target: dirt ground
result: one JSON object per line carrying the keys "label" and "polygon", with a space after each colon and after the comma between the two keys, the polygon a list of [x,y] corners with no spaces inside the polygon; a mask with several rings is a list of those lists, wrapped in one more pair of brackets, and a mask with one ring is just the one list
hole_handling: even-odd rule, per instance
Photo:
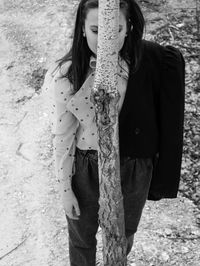
{"label": "dirt ground", "polygon": [[[52,142],[47,111],[40,89],[44,72],[52,61],[62,56],[69,44],[69,39],[72,21],[69,16],[70,12],[68,1],[59,0],[17,0],[0,1],[0,86],[1,90],[0,105],[0,210],[0,266],[69,266],[67,235],[67,224],[58,194],[58,190],[52,167]],[[189,200],[179,194],[178,199],[168,200],[162,200],[158,202],[147,202],[138,231],[135,237],[135,244],[129,256],[129,265],[136,266],[169,266],[173,265],[182,266],[200,266],[200,220],[199,209]],[[162,17],[164,22],[168,12],[174,11],[178,12],[179,8],[190,8],[195,7],[195,1],[171,0],[160,9],[153,10],[145,16],[148,20],[146,38],[152,38],[151,32],[158,27],[158,17]],[[101,264],[102,258],[101,230],[98,231],[98,244],[97,261]]]}

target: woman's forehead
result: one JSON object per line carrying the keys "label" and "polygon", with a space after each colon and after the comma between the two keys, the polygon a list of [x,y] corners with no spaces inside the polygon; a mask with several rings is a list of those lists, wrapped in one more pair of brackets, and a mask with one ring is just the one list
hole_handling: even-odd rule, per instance
{"label": "woman's forehead", "polygon": [[90,25],[98,25],[98,8],[91,8],[93,9],[89,9],[87,13],[86,20],[85,22]]}

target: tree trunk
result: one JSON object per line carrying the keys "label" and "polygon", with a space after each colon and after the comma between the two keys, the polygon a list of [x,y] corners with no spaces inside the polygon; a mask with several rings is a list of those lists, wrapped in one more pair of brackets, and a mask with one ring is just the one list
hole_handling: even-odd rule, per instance
{"label": "tree trunk", "polygon": [[161,1],[163,2],[165,0],[142,0],[138,0],[138,2],[142,4],[143,3],[148,3],[154,5],[160,5],[161,3]]}
{"label": "tree trunk", "polygon": [[200,0],[196,0],[196,14],[197,28],[197,37],[199,41],[200,39]]}
{"label": "tree trunk", "polygon": [[121,189],[119,150],[118,127],[118,104],[120,96],[117,87],[118,50],[119,26],[119,0],[99,0],[98,38],[97,65],[95,76],[94,87],[92,92],[91,99],[95,105],[96,119],[98,131],[98,154],[100,198],[99,201],[100,206],[99,215],[100,225],[102,229],[103,250],[104,266],[127,266],[126,253],[126,247],[127,243],[125,235],[123,200]]}
{"label": "tree trunk", "polygon": [[[196,0],[196,13],[197,29],[197,41],[200,41],[200,0]],[[197,86],[198,92],[200,89],[200,54],[199,52],[198,61],[199,65],[198,72],[198,79]]]}

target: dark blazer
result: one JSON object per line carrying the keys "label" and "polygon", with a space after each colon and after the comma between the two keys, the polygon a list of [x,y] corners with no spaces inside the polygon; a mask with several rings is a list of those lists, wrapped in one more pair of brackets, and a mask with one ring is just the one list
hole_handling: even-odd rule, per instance
{"label": "dark blazer", "polygon": [[158,200],[162,198],[176,198],[179,185],[182,158],[183,138],[184,113],[185,93],[185,64],[184,59],[179,50],[171,46],[162,46],[153,42],[143,40],[142,44],[143,48],[143,53],[140,66],[136,73],[129,75],[126,94],[121,112],[119,118],[119,133],[120,155],[141,158],[152,157],[154,166],[152,179],[148,199],[151,200]]}

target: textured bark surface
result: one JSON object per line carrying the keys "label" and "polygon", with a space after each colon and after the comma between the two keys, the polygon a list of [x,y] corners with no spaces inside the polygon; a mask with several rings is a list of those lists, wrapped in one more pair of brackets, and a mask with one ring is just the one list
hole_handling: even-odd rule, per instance
{"label": "textured bark surface", "polygon": [[200,0],[196,0],[196,12],[197,24],[198,38],[199,40],[200,38]]}
{"label": "textured bark surface", "polygon": [[91,97],[95,105],[96,113],[96,118],[98,130],[99,158],[99,168],[100,196],[99,202],[100,204],[99,216],[100,224],[102,229],[103,251],[104,265],[114,266],[127,264],[126,259],[126,243],[124,221],[123,199],[121,191],[119,155],[118,126],[118,104],[120,96],[117,87],[118,44],[119,16],[119,0],[102,0],[99,4],[99,19],[98,23],[99,27],[98,42],[97,65],[94,87]]}

